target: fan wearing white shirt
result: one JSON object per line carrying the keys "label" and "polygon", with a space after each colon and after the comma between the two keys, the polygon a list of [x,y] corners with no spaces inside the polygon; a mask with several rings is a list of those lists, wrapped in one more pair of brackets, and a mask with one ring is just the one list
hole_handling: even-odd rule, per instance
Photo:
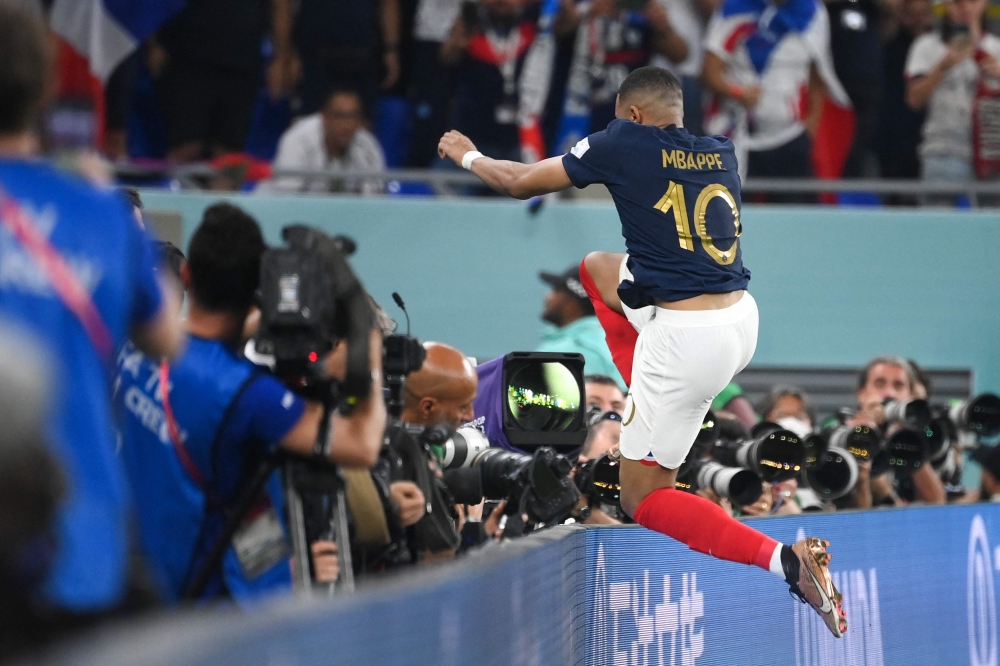
{"label": "fan wearing white shirt", "polygon": [[[359,93],[351,90],[339,89],[331,92],[320,112],[302,118],[294,123],[281,137],[277,155],[273,164],[275,170],[303,170],[332,172],[350,170],[381,171],[387,168],[383,151],[374,135],[363,127],[364,111]],[[331,180],[328,176],[279,176],[263,185],[261,190],[268,192],[344,192],[368,195],[383,193],[385,184],[379,179],[363,179]]]}

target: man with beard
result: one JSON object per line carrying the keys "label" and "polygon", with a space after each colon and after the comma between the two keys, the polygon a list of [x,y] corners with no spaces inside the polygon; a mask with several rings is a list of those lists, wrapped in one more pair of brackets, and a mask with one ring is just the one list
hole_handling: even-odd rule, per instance
{"label": "man with beard", "polygon": [[585,360],[585,373],[611,376],[622,389],[625,385],[612,359],[605,337],[605,333],[595,314],[595,310],[581,282],[579,265],[575,265],[560,274],[541,272],[539,277],[553,288],[546,296],[541,319],[555,327],[547,329],[543,336],[543,341],[536,351],[581,353]]}

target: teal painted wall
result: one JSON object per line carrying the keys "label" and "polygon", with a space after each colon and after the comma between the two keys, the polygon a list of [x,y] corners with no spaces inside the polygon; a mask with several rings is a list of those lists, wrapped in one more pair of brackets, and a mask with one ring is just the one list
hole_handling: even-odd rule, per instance
{"label": "teal painted wall", "polygon": [[[755,364],[857,366],[879,353],[898,353],[930,367],[971,367],[975,371],[977,390],[1000,390],[1000,213],[746,206],[744,210],[743,260],[753,273],[750,289],[760,306],[761,326]],[[360,246],[353,263],[371,293],[398,319],[403,319],[389,297],[397,290],[407,303],[416,336],[452,343],[470,355],[491,356],[536,346],[542,326],[538,317],[546,287],[536,276],[541,269],[560,271],[595,249],[624,250],[618,219],[611,203],[552,203],[532,217],[521,202],[504,200],[378,199],[314,196],[288,197],[227,196],[259,219],[269,241],[277,243],[282,225],[298,220],[355,238]],[[189,237],[205,207],[221,197],[148,191],[142,193],[148,209],[178,211],[183,215],[185,238]]]}

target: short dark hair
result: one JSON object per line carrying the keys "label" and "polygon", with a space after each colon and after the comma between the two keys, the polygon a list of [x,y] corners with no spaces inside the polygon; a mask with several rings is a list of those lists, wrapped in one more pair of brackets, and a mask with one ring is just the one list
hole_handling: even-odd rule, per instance
{"label": "short dark hair", "polygon": [[0,3],[0,134],[15,134],[23,132],[31,128],[41,105],[50,73],[52,56],[47,33],[41,22],[33,15],[25,10],[13,7],[6,3]]}
{"label": "short dark hair", "polygon": [[612,386],[618,388],[620,388],[618,383],[610,376],[602,374],[589,374],[584,377],[584,383],[586,384],[591,383],[601,385]]}
{"label": "short dark hair", "polygon": [[347,95],[356,97],[361,108],[363,115],[366,111],[364,99],[358,89],[344,85],[338,85],[332,87],[325,91],[323,98],[323,103],[320,109],[325,109],[334,97],[340,95]]}
{"label": "short dark hair", "polygon": [[618,92],[621,101],[631,100],[639,96],[653,96],[660,97],[671,104],[681,105],[683,101],[683,95],[681,85],[677,77],[670,72],[662,68],[654,66],[645,66],[636,69],[629,74],[620,85]]}
{"label": "short dark hair", "polygon": [[917,377],[913,367],[908,360],[902,357],[893,355],[883,355],[870,360],[864,367],[859,374],[858,383],[858,390],[860,391],[867,385],[870,372],[876,365],[881,364],[894,365],[902,368],[906,371],[909,381],[911,391],[917,379]]}
{"label": "short dark hair", "polygon": [[141,210],[145,207],[138,192],[135,188],[129,187],[121,187],[120,191],[123,196],[130,205],[132,207]]}
{"label": "short dark hair", "polygon": [[266,248],[259,226],[254,218],[237,206],[227,203],[216,203],[206,210],[201,224],[192,236],[188,249],[188,263],[191,279],[190,291],[193,298],[203,307],[212,311],[244,315],[253,303],[259,280],[261,257]]}

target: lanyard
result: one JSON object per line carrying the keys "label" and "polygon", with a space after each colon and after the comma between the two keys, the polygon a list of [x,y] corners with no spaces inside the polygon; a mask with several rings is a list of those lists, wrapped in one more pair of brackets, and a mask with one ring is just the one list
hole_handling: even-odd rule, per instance
{"label": "lanyard", "polygon": [[0,223],[17,239],[43,272],[58,297],[80,322],[102,360],[109,361],[113,355],[113,345],[112,338],[101,315],[87,290],[80,282],[61,254],[39,230],[37,225],[17,203],[0,188]]}
{"label": "lanyard", "polygon": [[194,462],[186,448],[181,437],[181,433],[169,400],[169,365],[167,361],[161,361],[159,375],[160,395],[164,416],[172,446],[182,466],[190,477],[203,492],[210,504],[219,505],[216,496],[206,481],[201,471]]}

